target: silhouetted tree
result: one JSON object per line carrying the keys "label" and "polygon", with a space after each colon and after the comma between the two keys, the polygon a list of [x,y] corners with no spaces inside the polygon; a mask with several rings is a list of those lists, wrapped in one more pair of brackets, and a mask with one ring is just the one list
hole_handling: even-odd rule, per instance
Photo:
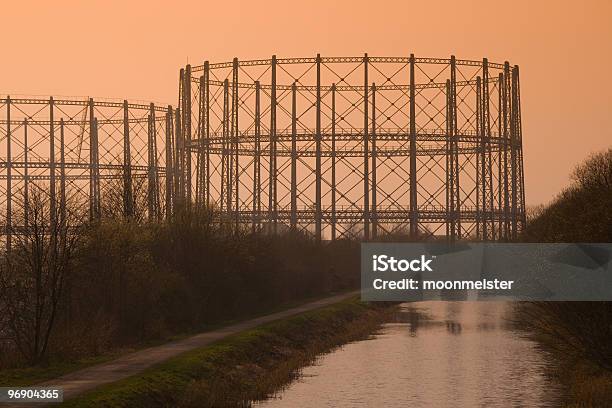
{"label": "silhouetted tree", "polygon": [[1,301],[7,325],[5,329],[9,337],[24,358],[33,363],[41,361],[47,353],[50,337],[56,325],[64,294],[64,289],[72,267],[73,253],[79,234],[73,221],[77,218],[75,212],[69,209],[64,214],[57,205],[52,206],[48,194],[38,186],[34,185],[30,188],[28,204],[14,220],[13,247],[10,253],[6,253],[6,260],[0,278]]}

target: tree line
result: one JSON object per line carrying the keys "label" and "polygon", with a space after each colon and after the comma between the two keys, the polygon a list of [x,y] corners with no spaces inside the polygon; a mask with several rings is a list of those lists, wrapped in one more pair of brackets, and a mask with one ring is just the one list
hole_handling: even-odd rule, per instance
{"label": "tree line", "polygon": [[[317,243],[303,232],[288,231],[280,235],[252,232],[251,228],[229,227],[218,222],[213,210],[205,208],[179,208],[169,220],[148,222],[144,217],[126,218],[108,211],[101,220],[83,223],[82,202],[69,202],[64,213],[51,204],[42,186],[31,185],[28,194],[28,211],[16,215],[14,225],[21,225],[21,231],[13,235],[12,248],[0,263],[0,368],[30,365],[94,355],[123,346],[200,330],[220,322],[243,318],[303,299],[359,287],[359,244],[352,240],[340,240],[323,244]],[[114,208],[113,203],[103,203],[103,207]]]}

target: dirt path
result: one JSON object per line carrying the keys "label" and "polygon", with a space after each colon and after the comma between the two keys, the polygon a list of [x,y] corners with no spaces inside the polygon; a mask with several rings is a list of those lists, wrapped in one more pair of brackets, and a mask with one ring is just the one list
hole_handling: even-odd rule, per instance
{"label": "dirt path", "polygon": [[[196,335],[180,340],[162,345],[141,350],[118,358],[112,361],[79,370],[36,385],[43,386],[63,387],[65,400],[73,397],[102,385],[120,380],[140,373],[152,366],[190,350],[202,347],[231,335],[277,320],[336,303],[359,293],[358,291],[337,295],[301,305],[290,309],[256,318],[239,323]],[[24,408],[24,404],[14,406]]]}

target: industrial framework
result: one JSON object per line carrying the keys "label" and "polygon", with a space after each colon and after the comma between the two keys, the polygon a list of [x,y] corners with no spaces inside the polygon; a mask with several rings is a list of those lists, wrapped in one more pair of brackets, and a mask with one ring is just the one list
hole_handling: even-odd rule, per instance
{"label": "industrial framework", "polygon": [[168,215],[172,207],[173,187],[171,177],[166,177],[166,165],[173,162],[172,153],[174,114],[171,107],[163,107],[147,104],[96,99],[9,97],[0,98],[0,148],[3,153],[0,165],[0,217],[6,249],[10,250],[13,235],[22,233],[28,225],[36,206],[42,204],[34,198],[43,196],[45,200],[45,224],[66,218],[66,212],[73,212],[77,222],[118,215],[143,219],[160,219]]}
{"label": "industrial framework", "polygon": [[214,63],[186,67],[179,72],[179,112],[176,129],[178,199],[216,209],[222,222],[275,232],[282,230],[305,231],[320,240],[360,235],[365,241],[389,234],[407,234],[413,238],[434,235],[455,239],[512,240],[525,225],[525,202],[519,76],[519,66],[472,60],[406,57],[372,57],[367,55],[356,57],[332,57],[282,58]]}
{"label": "industrial framework", "polygon": [[188,66],[180,71],[178,107],[87,98],[65,98],[1,97],[0,104],[0,226],[7,251],[14,235],[24,232],[36,192],[48,199],[48,223],[78,208],[82,221],[120,216],[153,221],[170,217],[179,206],[209,207],[219,223],[273,233],[290,230],[305,232],[319,240],[358,237],[369,241],[390,234],[406,234],[415,239],[430,236],[443,236],[452,241],[468,237],[481,240],[512,240],[525,225],[525,202],[518,66],[480,61],[407,57],[371,57],[367,55],[356,57],[275,58]]}

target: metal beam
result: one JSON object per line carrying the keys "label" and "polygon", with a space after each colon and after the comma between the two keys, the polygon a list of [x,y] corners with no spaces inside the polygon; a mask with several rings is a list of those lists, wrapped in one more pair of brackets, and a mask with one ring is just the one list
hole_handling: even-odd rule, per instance
{"label": "metal beam", "polygon": [[477,75],[476,94],[476,121],[475,121],[477,137],[480,139],[479,144],[479,150],[476,156],[476,164],[475,168],[476,172],[475,185],[476,193],[476,209],[478,215],[476,221],[476,239],[485,240],[486,223],[486,219],[483,215],[485,211],[486,183],[482,182],[485,176],[485,142],[483,128],[482,103],[482,86],[481,77]]}
{"label": "metal beam", "polygon": [[204,76],[202,75],[199,79],[199,94],[198,115],[197,136],[196,171],[196,182],[195,189],[196,193],[195,202],[198,209],[202,207],[204,200],[204,191],[205,165],[204,161],[205,153],[204,149],[205,127],[204,120],[205,122],[205,115],[204,111],[205,107],[205,93]]}
{"label": "metal beam", "polygon": [[123,183],[123,197],[124,217],[132,217],[134,214],[134,209],[133,207],[134,203],[132,191],[131,156],[130,129],[128,101],[124,99],[123,108],[123,117],[124,121],[123,126]]}
{"label": "metal beam", "polygon": [[416,141],[417,137],[416,126],[416,119],[415,66],[415,61],[414,54],[410,54],[410,80],[409,103],[410,138],[410,165],[409,178],[410,184],[409,188],[410,200],[410,237],[414,240],[418,234],[418,216],[417,173],[417,162],[416,158],[417,154],[417,146]]}
{"label": "metal beam", "polygon": [[277,120],[276,116],[277,102],[277,97],[276,90],[277,86],[276,81],[276,69],[277,63],[276,57],[273,54],[271,62],[271,84],[270,119],[270,123],[269,162],[269,185],[268,226],[273,234],[277,232],[277,177],[276,154],[276,142]]}
{"label": "metal beam", "polygon": [[254,233],[259,230],[261,219],[261,164],[260,160],[261,156],[261,146],[260,142],[261,120],[260,93],[260,85],[259,81],[255,81],[255,116],[254,120],[255,136],[255,146],[254,148],[255,152],[253,168],[253,201],[252,203],[253,207],[252,232]]}
{"label": "metal beam", "polygon": [[148,192],[147,196],[148,210],[148,216],[150,221],[157,219],[158,217],[157,176],[157,154],[156,141],[154,104],[151,104],[148,117],[147,140],[147,149],[148,153],[147,168],[147,187]]}
{"label": "metal beam", "polygon": [[184,132],[183,137],[185,141],[184,156],[185,154],[185,168],[186,198],[187,206],[190,207],[192,202],[192,174],[191,153],[192,127],[192,104],[191,81],[191,65],[186,66],[184,81],[185,80],[184,90],[185,98],[185,110],[183,113],[185,118],[184,125]]}
{"label": "metal beam", "polygon": [[173,110],[172,106],[168,106],[168,109],[166,113],[166,122],[165,153],[166,163],[165,174],[166,178],[165,213],[167,219],[170,219],[173,211],[173,184],[174,182],[173,177],[174,173],[173,152]]}
{"label": "metal beam", "polygon": [[231,136],[234,153],[234,184],[235,182],[234,191],[235,228],[238,229],[239,225],[240,197],[239,192],[240,183],[239,179],[240,175],[239,158],[239,125],[238,121],[239,117],[239,92],[238,83],[239,79],[238,74],[238,59],[234,57],[232,90],[232,134]]}
{"label": "metal beam", "polygon": [[261,156],[260,131],[261,123],[260,92],[260,85],[259,81],[255,81],[255,116],[254,120],[255,134],[255,144],[254,148],[255,152],[253,168],[253,179],[252,216],[252,232],[254,233],[259,230],[261,219],[261,164],[260,160]]}
{"label": "metal beam", "polygon": [[372,230],[372,239],[376,239],[378,230],[377,209],[377,158],[376,135],[376,86],[373,82],[372,87],[372,121],[371,138],[372,160],[371,179],[372,185],[371,190],[372,198],[371,202]]}
{"label": "metal beam", "polygon": [[336,182],[336,86],[334,82],[331,88],[331,108],[332,112],[331,129],[331,239],[335,241],[337,232],[336,219],[336,189],[337,191]]}
{"label": "metal beam", "polygon": [[90,165],[89,174],[90,178],[89,185],[89,213],[90,221],[98,219],[99,213],[98,201],[99,183],[99,179],[98,168],[96,164],[97,158],[98,139],[97,138],[97,123],[94,112],[94,101],[91,97],[89,100],[89,122],[90,126],[89,139],[89,161]]}
{"label": "metal beam", "polygon": [[315,206],[316,210],[315,217],[315,237],[317,242],[321,242],[322,236],[322,219],[321,174],[321,59],[320,54],[317,54],[316,61],[316,124],[315,147],[316,152],[315,157]]}
{"label": "metal beam", "polygon": [[504,151],[503,157],[504,185],[504,240],[508,242],[511,236],[510,209],[510,199],[511,189],[509,177],[509,157],[508,150],[510,149],[509,102],[509,86],[510,81],[509,64],[506,62],[504,66],[502,93],[502,123],[503,129]]}
{"label": "metal beam", "polygon": [[29,152],[28,127],[28,119],[23,120],[24,138],[24,187],[23,191],[24,209],[24,213],[25,225],[28,226],[29,224],[29,216],[30,212],[29,205],[29,188],[30,190],[29,181]]}
{"label": "metal beam", "polygon": [[184,205],[185,194],[184,181],[184,160],[182,130],[182,114],[180,109],[176,108],[174,112],[175,125],[174,138],[174,186],[175,192],[174,197],[173,210],[177,210],[177,206],[183,207]]}
{"label": "metal beam", "polygon": [[290,190],[291,198],[291,217],[290,226],[293,231],[296,231],[297,227],[297,141],[296,137],[297,131],[297,125],[296,86],[295,81],[292,87],[292,94],[291,127],[292,131],[291,148],[291,186]]}
{"label": "metal beam", "polygon": [[[225,207],[226,213],[230,215],[232,210],[231,203],[231,177],[230,173],[231,167],[229,160],[229,122],[230,118],[229,105],[229,82],[225,78],[223,90],[223,139],[222,146],[221,169],[221,213]],[[223,204],[223,200],[225,200],[225,206]]]}
{"label": "metal beam", "polygon": [[55,132],[54,109],[54,102],[53,97],[49,97],[49,116],[50,120],[49,131],[49,161],[50,183],[50,223],[53,229],[57,226],[56,221],[57,212],[56,181],[55,149]]}
{"label": "metal beam", "polygon": [[370,181],[369,168],[369,136],[368,132],[369,124],[368,113],[369,109],[368,82],[368,66],[369,62],[367,53],[363,57],[364,73],[363,110],[364,117],[363,136],[363,206],[364,240],[367,241],[370,239],[370,217],[369,210],[370,206],[369,201],[369,185]]}
{"label": "metal beam", "polygon": [[12,247],[12,149],[12,140],[11,117],[11,100],[10,96],[7,96],[6,101],[6,114],[7,118],[6,141],[6,150],[7,170],[6,189],[7,193],[6,216],[6,248],[7,254],[10,254]]}
{"label": "metal beam", "polygon": [[67,222],[66,217],[67,213],[66,204],[67,197],[66,186],[66,169],[65,146],[65,127],[63,117],[60,120],[60,213],[59,211],[60,219],[60,231],[64,231]]}
{"label": "metal beam", "polygon": [[207,60],[204,64],[204,76],[205,96],[204,101],[205,107],[203,111],[205,116],[204,120],[205,124],[205,191],[205,204],[207,209],[210,209],[211,190],[210,185],[210,153],[209,149],[210,133],[210,76],[209,63]]}

